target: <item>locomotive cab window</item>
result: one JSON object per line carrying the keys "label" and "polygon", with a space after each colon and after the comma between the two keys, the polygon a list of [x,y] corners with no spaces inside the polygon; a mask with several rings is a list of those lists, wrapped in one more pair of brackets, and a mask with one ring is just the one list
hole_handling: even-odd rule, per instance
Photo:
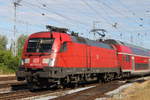
{"label": "locomotive cab window", "polygon": [[27,48],[27,52],[36,52],[41,53],[46,52],[50,52],[52,48],[54,41],[54,39],[48,38],[31,38],[33,39],[29,39]]}

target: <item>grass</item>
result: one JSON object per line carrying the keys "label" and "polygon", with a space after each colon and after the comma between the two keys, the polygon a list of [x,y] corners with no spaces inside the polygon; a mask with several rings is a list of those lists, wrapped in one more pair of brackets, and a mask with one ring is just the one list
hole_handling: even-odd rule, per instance
{"label": "grass", "polygon": [[125,97],[124,100],[150,100],[150,81],[146,82],[137,86],[140,86],[136,89],[135,87],[135,91],[132,93],[128,95],[130,96]]}
{"label": "grass", "polygon": [[143,83],[135,83],[131,86],[127,88],[121,92],[122,98],[112,98],[108,100],[150,100],[150,80],[149,80]]}

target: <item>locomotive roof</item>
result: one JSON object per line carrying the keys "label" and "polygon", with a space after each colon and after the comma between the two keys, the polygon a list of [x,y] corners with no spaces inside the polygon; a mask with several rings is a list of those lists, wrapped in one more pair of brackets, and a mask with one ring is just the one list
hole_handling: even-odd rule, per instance
{"label": "locomotive roof", "polygon": [[105,43],[101,41],[98,41],[90,40],[86,38],[74,36],[70,36],[72,37],[72,41],[75,42],[85,44],[92,46],[96,46],[97,47],[109,49],[115,49],[109,44]]}
{"label": "locomotive roof", "polygon": [[112,44],[116,44],[125,46],[130,48],[134,54],[145,56],[150,56],[150,49],[148,49],[138,46],[131,44],[123,42],[118,40],[109,39],[104,41],[107,43]]}
{"label": "locomotive roof", "polygon": [[[72,35],[67,33],[63,33],[69,35],[71,37],[72,41],[77,43],[86,44],[92,46],[94,46],[102,48],[111,49],[115,49],[109,44],[105,43],[101,41],[98,41],[90,40],[86,38],[81,37]],[[35,33],[34,34],[42,33],[46,33],[50,31],[44,31]],[[59,32],[58,31],[58,33],[59,33]]]}

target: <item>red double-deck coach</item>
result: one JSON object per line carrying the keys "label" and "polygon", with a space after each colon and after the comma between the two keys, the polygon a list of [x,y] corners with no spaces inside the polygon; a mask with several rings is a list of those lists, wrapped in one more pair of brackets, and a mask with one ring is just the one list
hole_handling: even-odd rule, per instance
{"label": "red double-deck coach", "polygon": [[138,46],[133,45],[119,41],[113,40],[106,40],[105,42],[112,44],[116,47],[118,55],[118,60],[120,67],[121,65],[121,70],[124,74],[125,75],[129,76],[130,75],[141,75],[150,74],[150,50],[148,49],[143,48]]}

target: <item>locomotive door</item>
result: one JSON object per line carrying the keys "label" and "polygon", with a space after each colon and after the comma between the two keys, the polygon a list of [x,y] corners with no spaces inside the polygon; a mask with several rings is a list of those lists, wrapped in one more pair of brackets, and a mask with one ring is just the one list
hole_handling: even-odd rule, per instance
{"label": "locomotive door", "polygon": [[86,67],[90,68],[91,66],[91,50],[90,46],[87,46],[86,51]]}

